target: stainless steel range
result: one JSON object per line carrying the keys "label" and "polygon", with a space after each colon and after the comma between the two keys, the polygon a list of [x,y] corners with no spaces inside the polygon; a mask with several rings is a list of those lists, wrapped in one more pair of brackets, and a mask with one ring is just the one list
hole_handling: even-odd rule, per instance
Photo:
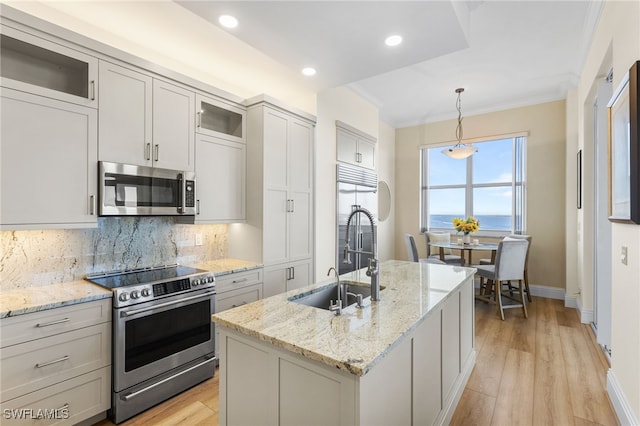
{"label": "stainless steel range", "polygon": [[128,271],[120,273],[87,276],[87,280],[113,290],[113,315],[112,406],[109,416],[115,423],[119,423],[196,384],[213,376],[215,369],[214,342],[215,332],[210,317],[215,311],[215,279],[212,273],[185,266],[171,265],[162,267]]}

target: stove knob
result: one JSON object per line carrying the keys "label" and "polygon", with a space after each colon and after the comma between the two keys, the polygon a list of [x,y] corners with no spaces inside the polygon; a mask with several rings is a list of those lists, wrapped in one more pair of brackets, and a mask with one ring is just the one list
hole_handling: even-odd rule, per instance
{"label": "stove knob", "polygon": [[136,299],[140,297],[139,292],[136,290],[135,290],[131,292],[131,297],[132,299]]}
{"label": "stove knob", "polygon": [[208,282],[210,283],[214,281],[214,277],[213,276],[209,276],[207,279]]}
{"label": "stove knob", "polygon": [[192,282],[192,284],[194,287],[199,285],[199,281],[198,279],[194,279]]}
{"label": "stove knob", "polygon": [[127,292],[124,292],[120,294],[119,299],[122,302],[126,302],[129,298],[129,296]]}
{"label": "stove knob", "polygon": [[142,297],[149,297],[150,295],[150,290],[147,288],[143,288],[145,289],[142,289],[141,293]]}

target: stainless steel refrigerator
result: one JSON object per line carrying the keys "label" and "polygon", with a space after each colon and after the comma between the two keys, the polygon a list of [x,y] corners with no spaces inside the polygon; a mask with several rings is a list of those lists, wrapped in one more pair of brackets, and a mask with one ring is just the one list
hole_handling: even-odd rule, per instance
{"label": "stainless steel refrigerator", "polygon": [[[371,255],[359,254],[351,254],[351,265],[343,262],[344,249],[346,242],[346,227],[348,218],[352,211],[358,208],[364,208],[370,211],[377,222],[377,174],[374,170],[341,164],[337,164],[337,231],[336,264],[340,275],[349,272],[368,266],[368,261]],[[369,219],[363,214],[358,214],[352,218],[350,229],[350,244],[352,250],[372,252],[372,234]],[[378,224],[374,222],[374,227]]]}

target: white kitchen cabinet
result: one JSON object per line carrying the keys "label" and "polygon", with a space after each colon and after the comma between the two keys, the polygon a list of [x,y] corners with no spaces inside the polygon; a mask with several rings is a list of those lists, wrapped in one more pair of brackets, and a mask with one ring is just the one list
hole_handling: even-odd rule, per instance
{"label": "white kitchen cabinet", "polygon": [[376,139],[373,137],[340,121],[336,121],[337,160],[343,162],[371,169],[375,169],[376,165],[375,158],[375,151]]}
{"label": "white kitchen cabinet", "polygon": [[106,61],[100,61],[100,74],[101,78],[99,115],[100,125],[99,148],[99,160],[188,171],[193,171],[195,167],[195,93],[182,87],[154,77],[147,73]]}
{"label": "white kitchen cabinet", "polygon": [[100,61],[100,76],[101,80],[99,118],[100,122],[99,133],[99,160],[121,163],[151,166],[152,124],[151,110],[152,106],[153,80],[151,76],[105,61]]}
{"label": "white kitchen cabinet", "polygon": [[1,100],[0,117],[2,124],[0,132],[1,144],[1,207],[0,220],[2,229],[35,229],[93,227],[97,226],[96,206],[97,186],[97,114],[96,109],[9,89],[1,88],[0,93]]}
{"label": "white kitchen cabinet", "polygon": [[[261,267],[250,271],[238,272],[224,275],[216,278],[216,296],[215,311],[219,312],[254,302],[263,298],[263,272]],[[219,338],[218,326],[216,326],[215,352],[218,356]]]}
{"label": "white kitchen cabinet", "polygon": [[311,268],[311,260],[300,261],[282,264],[265,268],[264,273],[263,294],[265,298],[288,291],[304,287],[312,283]]}
{"label": "white kitchen cabinet", "polygon": [[44,38],[42,34],[34,30],[30,33],[2,24],[2,34],[0,34],[0,66],[1,86],[10,88],[84,106],[97,107],[97,97],[96,88],[98,76],[98,59],[67,46],[63,41]]}
{"label": "white kitchen cabinet", "polygon": [[237,142],[245,143],[246,131],[246,109],[239,105],[233,104],[224,100],[196,93],[196,111],[197,117],[196,132],[202,134]]}
{"label": "white kitchen cabinet", "polygon": [[247,119],[247,226],[230,230],[230,239],[234,240],[232,251],[238,255],[265,264],[265,280],[264,293],[265,297],[290,289],[310,284],[310,278],[313,274],[313,240],[314,222],[313,165],[315,120],[307,114],[288,110],[275,100],[262,98],[248,101]]}
{"label": "white kitchen cabinet", "polygon": [[[0,371],[2,386],[0,393],[1,408],[3,413],[13,410],[31,410],[35,413],[39,410],[56,411],[59,422],[47,424],[74,424],[105,412],[111,405],[111,298],[0,319],[2,333],[0,343],[0,359],[3,367]],[[24,424],[24,420],[5,418],[8,424]]]}
{"label": "white kitchen cabinet", "polygon": [[222,223],[241,222],[246,220],[246,144],[205,135],[199,134],[196,137],[196,174],[198,181],[197,186],[196,223]]}

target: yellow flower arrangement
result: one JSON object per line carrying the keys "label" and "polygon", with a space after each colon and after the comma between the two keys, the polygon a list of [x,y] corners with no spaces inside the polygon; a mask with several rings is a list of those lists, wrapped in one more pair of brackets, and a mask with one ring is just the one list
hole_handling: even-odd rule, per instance
{"label": "yellow flower arrangement", "polygon": [[452,223],[457,232],[462,232],[466,235],[470,233],[474,233],[479,230],[479,226],[480,224],[478,220],[472,216],[471,216],[466,219],[457,218],[457,217],[453,219]]}

